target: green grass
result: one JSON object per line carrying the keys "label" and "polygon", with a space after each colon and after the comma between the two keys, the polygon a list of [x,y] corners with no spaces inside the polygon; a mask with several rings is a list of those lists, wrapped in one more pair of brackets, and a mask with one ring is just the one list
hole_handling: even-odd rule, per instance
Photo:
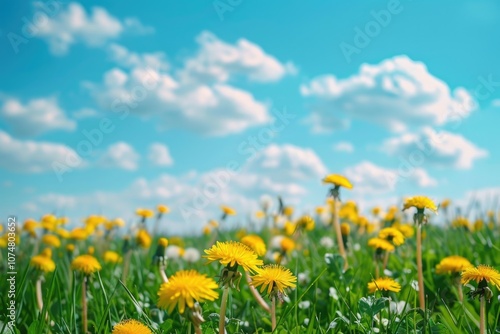
{"label": "green grass", "polygon": [[[295,274],[306,273],[308,280],[298,282],[297,288],[289,292],[283,303],[278,303],[277,313],[278,324],[274,333],[478,333],[479,301],[465,298],[463,303],[458,302],[456,289],[448,275],[436,275],[434,267],[442,258],[451,255],[460,255],[467,258],[474,264],[488,264],[498,269],[500,265],[500,231],[497,224],[492,230],[486,227],[478,232],[438,227],[431,223],[423,227],[427,237],[423,240],[423,262],[427,310],[423,312],[418,307],[418,297],[411,283],[417,279],[415,259],[415,240],[411,237],[390,256],[388,267],[394,279],[401,284],[402,290],[398,293],[369,295],[366,284],[374,277],[373,250],[366,246],[368,239],[374,235],[350,233],[348,254],[350,267],[346,272],[342,271],[342,258],[335,254],[337,249],[325,249],[318,241],[324,236],[334,237],[330,229],[321,226],[300,236],[297,241],[297,248],[287,259],[286,266]],[[110,333],[114,325],[121,320],[131,318],[139,320],[150,327],[156,333],[187,333],[191,324],[176,312],[170,315],[156,307],[157,293],[162,281],[157,269],[151,262],[155,250],[155,242],[149,250],[134,249],[127,282],[120,282],[122,265],[104,263],[101,252],[107,249],[121,250],[123,241],[118,238],[105,242],[97,237],[75,243],[80,253],[85,253],[88,246],[93,245],[103,269],[92,277],[88,285],[88,302],[89,332],[94,333]],[[35,284],[39,273],[28,265],[37,242],[22,234],[22,240],[17,247],[17,262],[16,300],[17,304],[16,333],[60,333],[75,334],[82,333],[81,304],[82,277],[77,273],[71,274],[69,267],[71,259],[65,251],[66,239],[53,256],[57,266],[56,271],[45,275],[43,286],[44,309],[40,312],[37,307]],[[230,294],[227,314],[228,320],[226,328],[228,333],[271,333],[270,316],[256,304],[243,278],[239,292],[233,289]],[[180,269],[193,268],[216,279],[222,268],[217,262],[207,265],[203,258],[193,265],[179,259],[168,261],[167,275],[170,276]],[[205,321],[202,326],[203,333],[218,333],[220,300],[201,304]],[[500,308],[497,289],[492,286],[493,298],[487,305],[487,325],[489,333],[500,332]],[[208,246],[210,236],[184,238],[185,245],[198,248],[202,254]],[[8,333],[5,325],[8,320],[6,310],[0,311],[0,333]],[[237,240],[235,231],[222,231],[217,240]],[[405,304],[405,308],[400,314],[386,307],[390,301]],[[1,305],[8,305],[5,280],[1,280]],[[326,263],[324,255],[328,253],[333,254]],[[1,249],[5,263],[6,250]],[[465,286],[464,294],[471,289]],[[48,321],[43,315],[48,312]]]}

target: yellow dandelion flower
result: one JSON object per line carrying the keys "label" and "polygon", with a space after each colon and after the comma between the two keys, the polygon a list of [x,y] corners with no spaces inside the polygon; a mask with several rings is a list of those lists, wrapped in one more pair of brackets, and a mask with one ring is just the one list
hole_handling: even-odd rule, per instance
{"label": "yellow dandelion flower", "polygon": [[147,326],[136,320],[130,319],[126,320],[124,320],[114,326],[112,333],[113,334],[152,334],[152,332]]}
{"label": "yellow dandelion flower", "polygon": [[381,208],[378,206],[377,206],[373,208],[372,209],[371,211],[373,215],[377,217],[381,212]]}
{"label": "yellow dandelion flower", "polygon": [[170,237],[168,240],[170,245],[173,245],[178,246],[183,248],[185,247],[185,243],[184,241],[181,237],[173,236],[175,237]]}
{"label": "yellow dandelion flower", "polygon": [[295,249],[295,242],[291,239],[287,237],[283,237],[281,241],[280,242],[281,250],[284,252],[289,253]]}
{"label": "yellow dandelion flower", "polygon": [[136,210],[136,214],[140,217],[144,219],[153,217],[154,215],[154,214],[153,210],[141,208],[140,208]]}
{"label": "yellow dandelion flower", "polygon": [[70,238],[74,240],[86,240],[89,235],[86,229],[77,227],[78,228],[74,228],[70,233]]}
{"label": "yellow dandelion flower", "polygon": [[41,226],[39,223],[32,219],[27,219],[24,223],[22,229],[24,231],[28,232],[32,237],[36,237],[36,229],[40,227]]}
{"label": "yellow dandelion flower", "polygon": [[482,230],[484,227],[484,221],[481,219],[476,219],[473,226],[474,231],[477,231],[475,232]]}
{"label": "yellow dandelion flower", "polygon": [[136,237],[136,241],[139,246],[145,249],[149,248],[151,246],[152,240],[152,239],[148,232],[144,229],[140,229],[137,234]]}
{"label": "yellow dandelion flower", "polygon": [[66,247],[66,251],[70,252],[71,254],[75,249],[75,245],[73,244],[68,244]]}
{"label": "yellow dandelion flower", "polygon": [[122,262],[122,258],[117,252],[111,251],[106,251],[103,256],[104,262],[108,263],[112,263],[114,264]]}
{"label": "yellow dandelion flower", "polygon": [[397,229],[392,227],[388,227],[381,230],[380,231],[378,235],[379,238],[384,239],[390,242],[396,246],[402,245],[404,243],[405,239],[404,235]]}
{"label": "yellow dandelion flower", "polygon": [[158,292],[159,299],[157,303],[159,307],[166,309],[168,313],[171,313],[177,305],[179,313],[183,314],[186,307],[193,309],[195,302],[202,302],[207,300],[212,301],[218,298],[218,294],[216,290],[218,287],[217,283],[211,278],[194,270],[182,270],[170,277],[167,283],[162,284]]}
{"label": "yellow dandelion flower", "polygon": [[94,255],[95,251],[95,247],[93,246],[89,246],[87,252],[87,254],[92,255]]}
{"label": "yellow dandelion flower", "polygon": [[341,234],[344,236],[348,236],[350,233],[350,225],[347,223],[342,223],[340,227],[341,227]]}
{"label": "yellow dandelion flower", "polygon": [[287,206],[283,208],[283,215],[290,218],[293,214],[294,212],[294,208],[291,206]]}
{"label": "yellow dandelion flower", "polygon": [[255,217],[258,219],[262,219],[265,218],[266,214],[264,213],[265,212],[260,210],[255,213]]}
{"label": "yellow dandelion flower", "polygon": [[297,221],[297,225],[304,229],[308,231],[310,231],[314,229],[315,223],[314,219],[310,216],[303,216]]}
{"label": "yellow dandelion flower", "polygon": [[285,232],[285,234],[290,236],[294,234],[297,226],[293,223],[289,221],[286,221],[283,227]]}
{"label": "yellow dandelion flower", "polygon": [[399,292],[401,289],[401,285],[397,282],[395,281],[391,278],[386,277],[382,277],[374,280],[372,282],[368,283],[368,287],[369,293],[373,293],[376,291],[388,291]]}
{"label": "yellow dandelion flower", "polygon": [[486,265],[480,265],[476,267],[470,266],[472,267],[465,268],[461,275],[462,277],[461,281],[464,285],[468,283],[473,280],[479,283],[483,280],[494,285],[500,290],[500,274],[497,270],[490,266]]}
{"label": "yellow dandelion flower", "polygon": [[437,208],[435,203],[429,198],[425,196],[416,196],[408,198],[404,201],[404,205],[403,210],[410,209],[408,208],[414,207],[420,210],[428,209],[436,213],[437,213]]}
{"label": "yellow dandelion flower", "polygon": [[117,218],[113,220],[112,221],[115,227],[124,227],[125,225],[125,221],[121,218]]}
{"label": "yellow dandelion flower", "polygon": [[335,185],[337,187],[343,187],[348,189],[352,189],[354,187],[353,186],[349,180],[345,177],[341,175],[337,174],[330,174],[323,178],[323,183],[327,183]]}
{"label": "yellow dandelion flower", "polygon": [[49,234],[47,234],[42,237],[42,243],[53,247],[58,248],[61,246],[61,242],[59,238],[57,236]]}
{"label": "yellow dandelion flower", "polygon": [[77,257],[72,261],[71,265],[71,269],[82,272],[87,275],[89,275],[93,273],[102,269],[100,264],[96,258],[91,255],[85,254],[86,255],[81,255]]}
{"label": "yellow dandelion flower", "polygon": [[56,266],[54,262],[51,257],[52,257],[52,250],[49,248],[45,248],[40,254],[35,256],[31,258],[30,264],[37,269],[42,271],[45,272],[50,272],[54,271]]}
{"label": "yellow dandelion flower", "polygon": [[68,239],[71,237],[71,233],[67,230],[63,228],[58,228],[57,227],[56,232],[61,238]]}
{"label": "yellow dandelion flower", "polygon": [[223,265],[228,265],[232,267],[239,265],[243,267],[245,271],[256,272],[258,266],[263,264],[262,260],[258,259],[257,254],[248,246],[239,242],[231,241],[225,242],[218,242],[209,249],[204,251],[207,255],[203,256],[208,259],[208,263],[219,261]]}
{"label": "yellow dandelion flower", "polygon": [[261,267],[257,270],[256,275],[252,276],[252,285],[257,288],[257,287],[261,286],[260,290],[262,294],[262,292],[267,289],[266,293],[269,295],[276,293],[285,294],[285,290],[288,288],[295,288],[297,279],[292,273],[289,269],[279,265],[272,264]]}
{"label": "yellow dandelion flower", "polygon": [[159,245],[165,248],[168,246],[168,239],[163,237],[161,239],[160,237],[158,241],[158,245]]}
{"label": "yellow dandelion flower", "polygon": [[380,250],[391,252],[394,251],[395,247],[395,246],[388,241],[384,239],[378,238],[372,238],[368,240],[368,246],[369,246],[375,249]]}
{"label": "yellow dandelion flower", "polygon": [[468,219],[464,217],[458,217],[454,219],[451,224],[453,228],[463,228],[469,230],[471,229],[470,223]]}
{"label": "yellow dandelion flower", "polygon": [[446,210],[449,206],[451,204],[451,200],[449,199],[445,199],[441,202],[440,207],[441,209]]}
{"label": "yellow dandelion flower", "polygon": [[219,227],[219,223],[215,220],[211,219],[213,220],[211,220],[208,222],[209,226],[213,228],[217,228]]}
{"label": "yellow dandelion flower", "polygon": [[405,238],[409,238],[412,237],[415,233],[414,227],[408,224],[397,224],[393,226],[401,232]]}
{"label": "yellow dandelion flower", "polygon": [[57,222],[57,218],[55,215],[51,214],[45,214],[41,219],[41,224],[43,228],[47,230],[52,231],[56,228]]}
{"label": "yellow dandelion flower", "polygon": [[211,229],[210,225],[205,225],[203,228],[202,233],[205,235],[209,235],[211,233]]}
{"label": "yellow dandelion flower", "polygon": [[162,214],[165,214],[170,212],[170,208],[168,206],[164,205],[161,205],[161,204],[157,206],[157,211]]}
{"label": "yellow dandelion flower", "polygon": [[248,236],[244,236],[241,240],[242,243],[248,246],[255,251],[255,252],[258,256],[262,256],[265,255],[266,251],[266,245],[261,237],[257,235],[246,235]]}
{"label": "yellow dandelion flower", "polygon": [[315,211],[317,215],[321,215],[325,212],[325,208],[323,206],[319,206],[315,208]]}
{"label": "yellow dandelion flower", "polygon": [[473,265],[466,258],[459,256],[450,256],[442,259],[438,265],[436,265],[436,274],[449,274],[458,273]]}
{"label": "yellow dandelion flower", "polygon": [[228,206],[223,205],[220,207],[224,215],[236,215],[236,211],[232,208]]}

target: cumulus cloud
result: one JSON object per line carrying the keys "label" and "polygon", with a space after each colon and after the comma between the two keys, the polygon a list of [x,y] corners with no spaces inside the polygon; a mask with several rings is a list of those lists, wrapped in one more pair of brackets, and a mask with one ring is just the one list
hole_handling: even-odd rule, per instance
{"label": "cumulus cloud", "polygon": [[0,131],[0,167],[11,171],[27,173],[38,173],[50,171],[53,169],[52,163],[60,161],[66,161],[70,156],[75,160],[80,160],[79,156],[73,149],[61,144],[46,142],[39,142],[27,140],[26,141],[18,140],[12,137],[6,132]]}
{"label": "cumulus cloud", "polygon": [[166,145],[159,143],[154,143],[150,145],[149,150],[148,158],[151,163],[156,166],[169,166],[173,165],[173,160],[170,153],[169,149]]}
{"label": "cumulus cloud", "polygon": [[[127,18],[122,21],[108,13],[107,10],[101,7],[93,7],[89,13],[86,10],[80,3],[72,2],[65,6],[59,3],[56,9],[52,10],[54,14],[47,16],[43,23],[37,25],[34,33],[48,43],[53,54],[60,55],[66,54],[72,45],[78,43],[82,43],[88,46],[93,47],[101,46],[110,40],[116,39],[126,31],[141,34],[150,33],[155,30],[150,27],[146,27],[137,18]],[[35,3],[37,6],[41,3]]]}
{"label": "cumulus cloud", "polygon": [[300,87],[301,95],[313,99],[310,121],[314,130],[333,131],[339,123],[339,119],[347,120],[356,119],[370,122],[386,128],[392,131],[403,131],[412,127],[440,125],[467,117],[475,108],[476,104],[472,96],[461,86],[452,91],[446,83],[431,74],[423,63],[414,61],[405,56],[398,56],[385,60],[376,65],[363,64],[357,74],[341,80],[333,75],[318,76]]}
{"label": "cumulus cloud", "polygon": [[4,97],[0,109],[0,116],[11,128],[14,133],[21,136],[35,136],[53,130],[61,130],[70,131],[76,129],[76,123],[72,120],[68,119],[64,112],[59,105],[57,99],[53,97],[45,98],[39,98],[30,100],[25,103],[15,98],[9,97]]}
{"label": "cumulus cloud", "polygon": [[354,147],[352,143],[344,141],[342,141],[333,145],[333,147],[334,151],[341,152],[351,153],[354,152]]}
{"label": "cumulus cloud", "polygon": [[265,53],[261,47],[245,39],[240,39],[233,45],[225,42],[219,39],[212,33],[205,31],[198,36],[196,40],[199,46],[198,52],[193,56],[186,59],[184,68],[180,72],[180,77],[191,80],[196,79],[203,82],[210,81],[226,82],[234,76],[244,76],[251,80],[265,82],[281,80],[286,74],[293,74],[297,71],[292,63],[283,64],[274,57]]}
{"label": "cumulus cloud", "polygon": [[419,165],[428,164],[440,167],[453,167],[459,169],[470,169],[476,160],[488,156],[488,151],[478,147],[460,135],[444,131],[438,131],[427,127],[416,133],[410,133],[404,134],[398,137],[388,139],[382,145],[382,151],[394,156],[402,157],[414,165]]}
{"label": "cumulus cloud", "polygon": [[130,145],[124,142],[117,142],[117,143],[110,145],[101,157],[100,156],[99,165],[110,168],[118,168],[126,170],[132,171],[137,169],[140,156]]}
{"label": "cumulus cloud", "polygon": [[345,170],[345,175],[354,184],[353,192],[358,194],[369,195],[387,193],[394,191],[398,183],[409,181],[412,185],[416,185],[420,187],[431,187],[437,185],[437,181],[428,175],[426,171],[421,168],[413,168],[407,171],[402,171],[395,169],[385,168],[374,164],[368,161],[364,161],[356,165],[349,167]]}
{"label": "cumulus cloud", "polygon": [[[324,171],[322,162],[309,150],[289,145],[281,145],[262,152],[262,157],[269,157],[277,162],[267,166],[263,158],[259,158],[254,161],[242,162],[239,169],[218,168],[204,173],[191,172],[178,176],[163,174],[153,179],[138,178],[118,191],[98,191],[85,194],[73,195],[54,193],[40,195],[24,204],[34,208],[55,209],[60,210],[71,217],[79,217],[92,212],[98,212],[104,207],[108,216],[134,217],[132,208],[128,212],[123,208],[146,207],[153,207],[160,203],[165,203],[172,207],[172,212],[168,215],[170,233],[201,231],[202,225],[209,219],[220,215],[219,205],[226,204],[236,208],[239,214],[235,219],[243,222],[247,222],[247,214],[259,208],[259,199],[264,193],[274,196],[281,195],[288,204],[299,204],[300,199],[307,195],[306,183],[312,180],[317,184]],[[275,177],[285,165],[289,175],[296,175],[301,179],[295,180],[280,180]],[[306,161],[288,164],[295,158],[306,158]]]}
{"label": "cumulus cloud", "polygon": [[274,180],[278,180],[288,182],[295,180],[302,180],[310,178],[319,178],[325,175],[327,171],[322,161],[312,149],[304,148],[288,144],[280,145],[272,144],[256,154],[245,166],[243,170],[250,173],[255,173],[268,176]]}
{"label": "cumulus cloud", "polygon": [[114,68],[105,73],[102,83],[89,83],[85,84],[97,102],[103,109],[133,113],[145,117],[154,117],[160,120],[158,126],[162,129],[179,128],[210,136],[220,136],[240,132],[250,127],[262,125],[271,121],[268,103],[258,100],[249,92],[236,87],[227,81],[241,77],[259,81],[275,81],[287,74],[286,65],[281,64],[273,57],[265,53],[259,46],[247,41],[238,41],[236,45],[227,44],[210,33],[203,32],[198,39],[199,49],[195,55],[187,58],[181,68],[171,69],[163,53],[136,54],[117,44],[109,47],[110,57],[126,69]]}

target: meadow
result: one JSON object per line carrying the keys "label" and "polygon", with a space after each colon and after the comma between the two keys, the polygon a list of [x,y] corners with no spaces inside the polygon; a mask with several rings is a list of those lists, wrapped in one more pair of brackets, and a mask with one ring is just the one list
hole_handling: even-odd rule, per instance
{"label": "meadow", "polygon": [[[91,214],[80,223],[74,222],[71,228],[67,219],[52,214],[18,223],[15,235],[15,316],[5,307],[0,310],[0,333],[137,333],[219,333],[221,329],[232,333],[498,333],[500,329],[499,285],[500,243],[499,212],[492,208],[480,208],[473,217],[468,208],[458,208],[449,200],[438,201],[421,196],[401,199],[401,203],[387,203],[387,207],[361,208],[353,201],[341,201],[351,184],[339,175],[330,175],[323,180],[331,187],[330,196],[307,216],[277,198],[263,198],[260,209],[249,218],[227,206],[195,236],[181,237],[169,234],[169,207],[161,205],[153,209],[136,209],[137,219],[132,222]],[[13,250],[6,223],[1,241],[2,269],[1,305],[10,305],[12,300],[7,279],[9,250]]]}

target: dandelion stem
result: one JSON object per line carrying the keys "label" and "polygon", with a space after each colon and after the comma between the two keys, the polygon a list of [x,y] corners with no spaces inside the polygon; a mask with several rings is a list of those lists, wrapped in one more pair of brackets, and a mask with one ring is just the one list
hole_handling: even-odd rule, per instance
{"label": "dandelion stem", "polygon": [[166,270],[166,266],[162,263],[161,262],[158,266],[159,272],[162,279],[163,283],[168,283],[168,281],[169,281],[165,271]]}
{"label": "dandelion stem", "polygon": [[457,280],[457,284],[458,296],[460,302],[463,302],[463,294],[462,285],[460,281],[461,280]]}
{"label": "dandelion stem", "polygon": [[486,304],[485,298],[486,297],[482,296],[480,298],[480,334],[485,334],[486,332],[486,318],[485,314]]}
{"label": "dandelion stem", "polygon": [[390,254],[387,250],[385,253],[383,265],[383,272],[387,267],[387,266]]}
{"label": "dandelion stem", "polygon": [[276,327],[276,296],[274,295],[272,296],[271,307],[271,317],[272,327],[272,331],[274,331]]}
{"label": "dandelion stem", "polygon": [[83,333],[86,334],[88,333],[88,328],[87,311],[87,301],[86,297],[87,283],[87,277],[85,274],[83,279],[82,286],[82,313],[83,329]]}
{"label": "dandelion stem", "polygon": [[224,334],[225,332],[225,317],[227,302],[229,292],[229,288],[226,284],[223,289],[220,312],[219,327],[219,332],[220,334]]}
{"label": "dandelion stem", "polygon": [[266,312],[271,313],[271,310],[269,306],[265,301],[257,290],[251,283],[252,281],[250,276],[248,272],[246,271],[245,270],[246,279],[251,292],[254,297],[258,303]]}
{"label": "dandelion stem", "polygon": [[122,275],[122,281],[125,285],[128,274],[128,272],[132,254],[132,250],[128,249],[125,255],[123,270]]}
{"label": "dandelion stem", "polygon": [[195,332],[195,334],[202,334],[201,327],[200,325],[194,324],[193,324]]}
{"label": "dandelion stem", "polygon": [[333,225],[337,238],[337,242],[339,250],[340,255],[344,258],[344,271],[348,269],[348,262],[342,238],[341,230],[339,221],[339,217],[338,213],[339,211],[340,201],[334,198],[333,213]]}
{"label": "dandelion stem", "polygon": [[424,310],[425,312],[425,303],[424,284],[423,279],[422,256],[422,246],[421,223],[417,223],[417,235],[416,239],[417,245],[417,255],[416,253],[417,259],[418,281],[418,290],[420,309]]}
{"label": "dandelion stem", "polygon": [[43,308],[42,288],[42,286],[43,276],[40,276],[37,281],[36,284],[36,291],[37,305],[38,307],[40,312],[42,312]]}

